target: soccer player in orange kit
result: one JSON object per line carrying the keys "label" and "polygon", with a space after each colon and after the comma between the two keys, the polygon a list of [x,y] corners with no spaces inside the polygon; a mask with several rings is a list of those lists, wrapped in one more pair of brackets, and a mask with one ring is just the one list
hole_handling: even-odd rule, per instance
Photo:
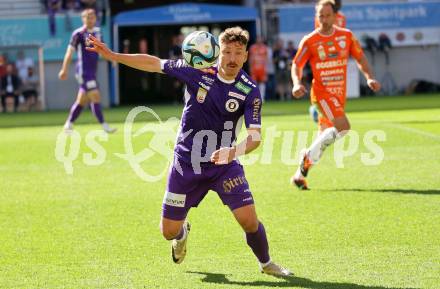
{"label": "soccer player in orange kit", "polygon": [[[341,28],[346,28],[346,18],[345,16],[340,10],[342,6],[342,0],[335,0],[336,14],[336,16],[335,25]],[[320,115],[317,106],[313,104],[309,107],[309,113],[313,121],[319,124],[323,122],[327,122],[327,125],[331,126],[331,123],[325,119],[322,115]],[[317,29],[320,27],[320,23],[318,18],[316,14],[314,26],[315,24],[315,29]]]}
{"label": "soccer player in orange kit", "polygon": [[320,26],[302,39],[297,53],[293,61],[291,72],[293,84],[292,94],[296,99],[301,97],[307,92],[301,82],[303,66],[309,61],[312,68],[313,76],[311,91],[311,102],[319,108],[321,114],[326,120],[320,123],[320,133],[309,148],[302,153],[300,166],[292,178],[292,183],[301,189],[308,189],[306,177],[310,168],[319,161],[325,149],[339,138],[345,135],[350,129],[350,124],[344,110],[345,105],[347,64],[350,56],[354,58],[367,81],[367,85],[375,92],[380,90],[381,85],[375,78],[359,43],[353,33],[349,30],[335,26],[337,8],[333,0],[320,0],[315,7]]}

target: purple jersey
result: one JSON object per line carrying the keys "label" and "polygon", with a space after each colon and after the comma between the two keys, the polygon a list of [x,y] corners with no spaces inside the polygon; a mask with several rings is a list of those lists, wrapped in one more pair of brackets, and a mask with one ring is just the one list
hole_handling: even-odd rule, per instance
{"label": "purple jersey", "polygon": [[212,152],[222,147],[228,147],[235,144],[236,138],[242,125],[243,119],[247,128],[261,128],[261,107],[262,103],[260,93],[256,85],[242,69],[234,80],[228,81],[223,79],[219,76],[216,66],[204,71],[193,68],[187,65],[183,59],[178,60],[162,60],[161,64],[163,72],[186,83],[185,96],[185,105],[182,116],[180,130],[174,151],[177,158],[187,163],[211,164],[210,159]]}
{"label": "purple jersey", "polygon": [[86,30],[88,29],[84,26],[77,29],[72,33],[71,39],[69,44],[76,50],[77,54],[76,74],[80,85],[84,84],[89,81],[95,81],[96,85],[96,75],[98,59],[98,54],[94,52],[86,51],[87,43],[87,38],[90,34],[94,36],[99,39],[102,39],[100,28],[95,27],[91,30]]}

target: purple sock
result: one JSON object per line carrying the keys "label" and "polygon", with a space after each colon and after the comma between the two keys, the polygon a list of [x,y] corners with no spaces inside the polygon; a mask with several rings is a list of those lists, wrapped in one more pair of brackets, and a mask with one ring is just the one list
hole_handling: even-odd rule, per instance
{"label": "purple sock", "polygon": [[77,119],[81,112],[83,108],[79,103],[76,102],[72,105],[68,119],[68,121],[72,123]]}
{"label": "purple sock", "polygon": [[251,248],[254,253],[258,259],[260,263],[266,263],[270,260],[269,253],[269,248],[265,230],[263,225],[264,224],[260,223],[259,224],[257,232],[253,233],[246,233],[246,237],[247,243]]}
{"label": "purple sock", "polygon": [[104,119],[101,108],[100,103],[91,103],[91,109],[96,118],[97,118],[98,122],[102,124],[104,121]]}

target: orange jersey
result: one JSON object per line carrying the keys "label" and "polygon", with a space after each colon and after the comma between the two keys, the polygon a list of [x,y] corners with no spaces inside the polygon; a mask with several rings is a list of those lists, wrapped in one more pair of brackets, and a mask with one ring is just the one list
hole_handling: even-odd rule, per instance
{"label": "orange jersey", "polygon": [[267,77],[266,67],[268,60],[268,50],[266,44],[255,44],[250,47],[249,51],[250,69],[251,78],[258,82],[267,82]]}
{"label": "orange jersey", "polygon": [[[336,15],[336,20],[335,25],[341,28],[345,28],[346,26],[346,19],[345,15],[341,12],[339,10]],[[315,29],[319,27],[320,25],[319,21],[317,17],[315,17]]]}
{"label": "orange jersey", "polygon": [[320,34],[317,29],[304,37],[301,41],[296,55],[293,61],[297,66],[302,68],[309,61],[312,69],[313,79],[311,93],[311,99],[313,103],[322,98],[337,97],[344,106],[346,93],[346,84],[347,64],[350,55],[358,61],[364,56],[363,51],[358,41],[352,32],[347,29],[334,26],[334,31],[332,35],[327,36]]}
{"label": "orange jersey", "polygon": [[249,52],[249,56],[250,64],[251,68],[260,69],[266,69],[266,65],[268,60],[268,50],[265,44],[254,44],[250,47]]}

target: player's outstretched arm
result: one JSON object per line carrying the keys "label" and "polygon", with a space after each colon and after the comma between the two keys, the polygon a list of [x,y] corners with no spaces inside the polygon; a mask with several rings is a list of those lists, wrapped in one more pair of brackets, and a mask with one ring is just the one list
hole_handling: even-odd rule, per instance
{"label": "player's outstretched arm", "polygon": [[307,91],[305,87],[301,82],[303,70],[301,66],[300,68],[294,61],[292,64],[291,70],[291,74],[293,85],[292,93],[293,97],[298,98],[304,96]]}
{"label": "player's outstretched arm", "polygon": [[66,80],[68,77],[68,71],[73,53],[74,53],[74,48],[70,45],[68,45],[63,61],[62,67],[58,75],[59,79],[62,80]]}
{"label": "player's outstretched arm", "polygon": [[367,59],[364,54],[357,62],[359,68],[364,75],[367,81],[367,85],[375,92],[379,91],[381,89],[381,85],[379,81],[376,80],[373,74]]}
{"label": "player's outstretched arm", "polygon": [[130,67],[149,72],[162,72],[161,67],[160,60],[158,57],[146,54],[126,54],[118,53],[114,52],[108,48],[105,44],[98,39],[92,35],[90,35],[89,40],[91,47],[85,48],[89,51],[93,51],[101,55],[105,59],[112,62],[116,62],[121,63]]}
{"label": "player's outstretched arm", "polygon": [[258,148],[261,142],[261,128],[248,128],[247,130],[248,134],[247,138],[234,147],[224,147],[217,150],[212,153],[211,157],[211,161],[217,165],[221,165],[229,163],[237,157],[247,154]]}

